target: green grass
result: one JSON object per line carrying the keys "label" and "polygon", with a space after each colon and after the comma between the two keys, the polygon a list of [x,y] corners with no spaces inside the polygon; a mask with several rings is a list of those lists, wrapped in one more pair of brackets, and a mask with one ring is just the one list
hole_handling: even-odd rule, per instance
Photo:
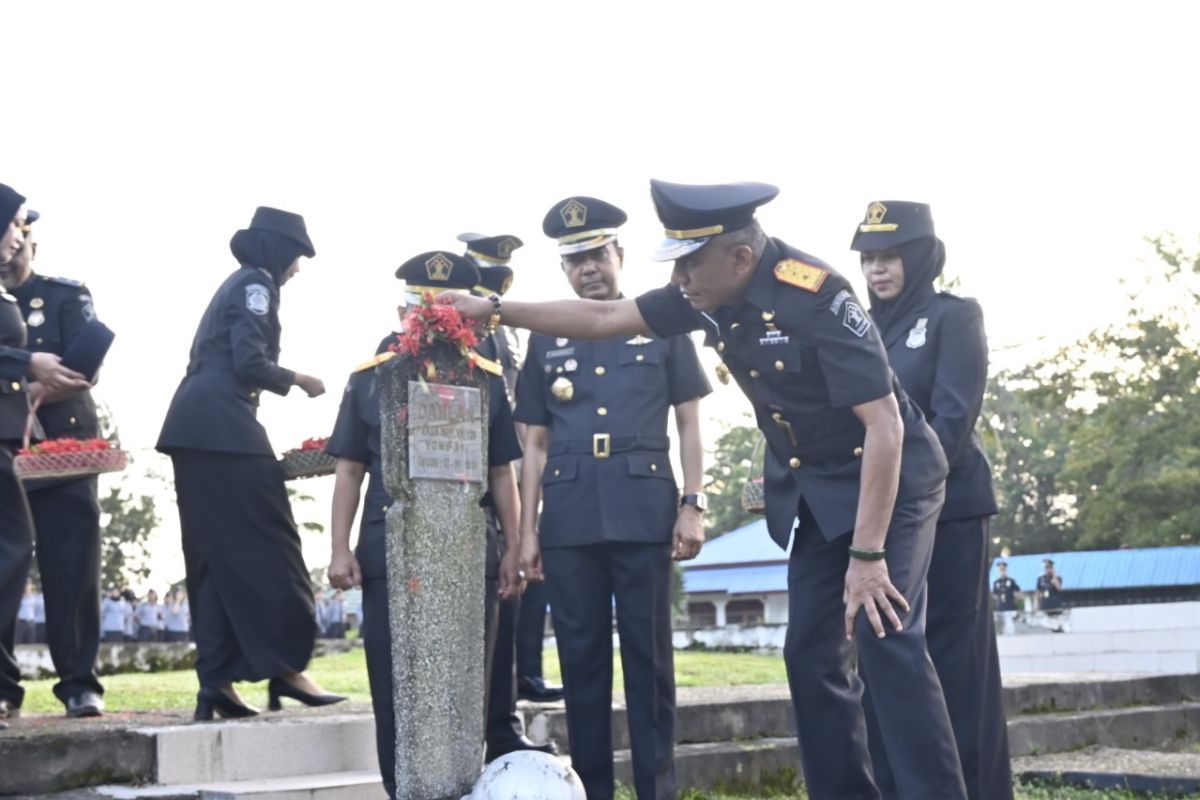
{"label": "green grass", "polygon": [[[780,656],[695,651],[676,652],[676,673],[678,686],[715,686],[743,684],[785,683],[786,677]],[[198,684],[193,671],[173,671],[147,674],[122,674],[103,677],[106,707],[112,712],[185,709],[194,706]],[[355,649],[345,653],[313,659],[309,672],[319,684],[329,691],[346,695],[354,702],[370,702],[363,650]],[[27,694],[22,709],[27,714],[59,714],[64,709],[51,692],[55,679],[24,682]],[[239,684],[238,689],[248,703],[261,707],[267,704],[267,685],[262,682],[255,684]],[[548,681],[560,682],[560,675],[556,653],[548,649],[545,653],[545,674]],[[614,656],[614,689],[623,690],[619,656]]]}

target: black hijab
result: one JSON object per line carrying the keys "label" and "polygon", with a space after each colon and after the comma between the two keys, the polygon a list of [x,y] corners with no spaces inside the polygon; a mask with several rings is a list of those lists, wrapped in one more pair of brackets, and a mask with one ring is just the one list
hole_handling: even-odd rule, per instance
{"label": "black hijab", "polygon": [[898,246],[904,270],[904,282],[902,291],[895,299],[884,301],[869,292],[871,314],[879,328],[881,336],[886,344],[897,330],[907,326],[914,312],[928,304],[936,293],[934,282],[942,273],[946,257],[944,244],[937,237],[925,237],[902,243]]}
{"label": "black hijab", "polygon": [[0,184],[0,234],[13,220],[26,198],[10,187],[4,184]]}
{"label": "black hijab", "polygon": [[261,267],[269,272],[277,287],[281,286],[284,273],[293,262],[306,251],[300,243],[272,231],[253,227],[237,231],[230,240],[231,251],[238,262],[244,267]]}

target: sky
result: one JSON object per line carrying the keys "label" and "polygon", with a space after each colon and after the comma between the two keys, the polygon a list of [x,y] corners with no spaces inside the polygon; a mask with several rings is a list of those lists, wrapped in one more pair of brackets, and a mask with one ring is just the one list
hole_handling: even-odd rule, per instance
{"label": "sky", "polygon": [[[100,316],[118,335],[95,395],[110,408],[136,464],[123,478],[134,489],[147,469],[170,471],[151,451],[202,310],[234,264],[227,242],[261,204],[303,213],[318,254],[282,292],[283,366],[321,376],[330,391],[320,399],[267,397],[259,414],[280,452],[331,429],[345,377],[396,322],[397,265],[426,249],[459,249],[459,232],[511,233],[527,242],[515,255],[514,299],[550,299],[568,291],[552,242],[540,233],[541,218],[553,203],[574,193],[601,197],[626,209],[624,290],[631,295],[666,282],[669,266],[648,260],[661,232],[649,200],[650,177],[695,184],[757,179],[782,190],[758,215],[767,232],[826,261],[864,287],[848,241],[870,200],[928,201],[948,252],[946,274],[984,305],[994,368],[1017,365],[1117,318],[1128,305],[1122,279],[1136,283],[1146,271],[1144,237],[1168,230],[1194,241],[1200,231],[1200,151],[1195,142],[1195,33],[1200,7],[1187,2],[837,3],[683,2],[529,3],[213,2],[40,2],[7,14],[5,55],[10,71],[0,143],[0,180],[20,190],[39,213],[37,271],[87,281]],[[710,441],[746,406],[734,386],[718,386],[705,411]],[[162,570],[180,572],[169,491],[163,499]],[[297,506],[298,517],[327,520],[327,478],[303,484],[319,498]],[[307,545],[310,563],[327,556],[324,540]]]}

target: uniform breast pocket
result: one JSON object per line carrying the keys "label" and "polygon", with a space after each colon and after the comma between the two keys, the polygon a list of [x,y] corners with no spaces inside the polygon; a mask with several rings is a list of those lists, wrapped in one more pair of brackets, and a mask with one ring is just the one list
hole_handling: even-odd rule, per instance
{"label": "uniform breast pocket", "polygon": [[640,393],[661,394],[666,392],[665,378],[662,368],[664,357],[662,347],[656,343],[651,345],[626,347],[619,355],[619,363],[622,369],[622,375],[629,380],[623,387],[626,391]]}

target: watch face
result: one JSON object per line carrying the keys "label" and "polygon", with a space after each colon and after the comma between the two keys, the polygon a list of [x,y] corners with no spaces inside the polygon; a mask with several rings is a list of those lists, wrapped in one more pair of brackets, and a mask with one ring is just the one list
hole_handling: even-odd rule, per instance
{"label": "watch face", "polygon": [[707,511],[708,507],[708,503],[706,494],[702,493],[685,494],[681,500],[681,505],[691,505],[702,511]]}

